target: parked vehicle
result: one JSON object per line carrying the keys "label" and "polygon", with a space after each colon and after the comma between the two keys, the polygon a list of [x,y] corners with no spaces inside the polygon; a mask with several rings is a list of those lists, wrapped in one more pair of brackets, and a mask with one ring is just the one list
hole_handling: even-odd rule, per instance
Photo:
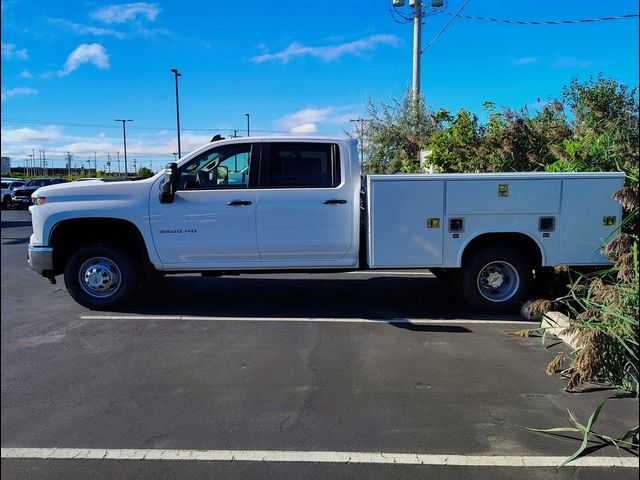
{"label": "parked vehicle", "polygon": [[216,141],[198,149],[151,178],[136,181],[72,183],[41,188],[34,193],[35,204],[30,208],[34,230],[28,249],[29,263],[36,272],[51,279],[62,273],[72,298],[91,309],[107,308],[127,300],[140,282],[164,274],[199,271],[205,276],[247,272],[296,271],[309,272],[417,268],[458,272],[460,290],[469,304],[483,311],[501,312],[512,310],[525,302],[533,279],[532,272],[557,265],[607,265],[599,248],[620,224],[621,208],[611,195],[623,185],[623,173],[534,173],[371,175],[361,178],[356,141],[338,138],[264,137]]}
{"label": "parked vehicle", "polygon": [[12,202],[12,191],[16,188],[24,185],[25,181],[19,179],[11,178],[1,178],[1,205],[4,210],[10,207]]}
{"label": "parked vehicle", "polygon": [[19,208],[26,208],[32,204],[31,195],[38,189],[44,186],[54,185],[67,182],[67,180],[60,178],[38,178],[30,180],[22,186],[13,190],[12,197],[12,205]]}

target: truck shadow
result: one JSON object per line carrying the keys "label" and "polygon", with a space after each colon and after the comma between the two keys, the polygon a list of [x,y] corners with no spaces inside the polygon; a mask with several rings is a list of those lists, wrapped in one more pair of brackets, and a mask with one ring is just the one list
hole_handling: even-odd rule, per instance
{"label": "truck shadow", "polygon": [[373,278],[355,278],[351,275],[302,275],[291,276],[246,276],[211,278],[201,278],[197,276],[167,276],[159,285],[142,289],[133,301],[121,308],[119,312],[153,315],[189,315],[193,316],[307,318],[360,318],[383,321],[410,319],[484,319],[523,320],[518,314],[504,315],[482,315],[472,311],[461,299],[453,286],[431,277],[377,276]]}

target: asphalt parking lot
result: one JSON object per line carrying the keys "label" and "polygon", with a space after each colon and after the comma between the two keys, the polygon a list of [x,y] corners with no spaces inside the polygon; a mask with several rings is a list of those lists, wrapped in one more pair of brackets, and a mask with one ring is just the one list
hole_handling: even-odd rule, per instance
{"label": "asphalt parking lot", "polygon": [[[132,304],[112,312],[92,312],[71,301],[60,277],[56,286],[30,271],[25,260],[31,221],[27,211],[2,211],[1,284],[2,478],[11,478],[451,478],[585,478],[638,478],[637,454],[591,443],[590,463],[556,470],[553,465],[579,448],[580,440],[570,435],[560,437],[531,432],[526,427],[566,427],[566,408],[585,421],[601,400],[608,399],[597,426],[602,433],[617,435],[638,423],[638,401],[622,392],[595,386],[582,395],[563,392],[563,379],[545,376],[545,365],[563,346],[542,347],[540,338],[518,338],[504,333],[532,325],[518,316],[479,316],[468,310],[446,284],[423,272],[248,276],[207,278],[190,275],[170,277],[156,290],[142,290]],[[614,466],[621,458],[632,467]]]}

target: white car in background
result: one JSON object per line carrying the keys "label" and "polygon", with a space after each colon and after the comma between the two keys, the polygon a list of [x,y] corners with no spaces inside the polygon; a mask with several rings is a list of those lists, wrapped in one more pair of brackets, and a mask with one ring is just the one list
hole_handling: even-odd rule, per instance
{"label": "white car in background", "polygon": [[17,187],[23,186],[25,183],[25,181],[19,179],[11,178],[1,178],[1,205],[4,210],[10,207],[12,203],[12,190]]}

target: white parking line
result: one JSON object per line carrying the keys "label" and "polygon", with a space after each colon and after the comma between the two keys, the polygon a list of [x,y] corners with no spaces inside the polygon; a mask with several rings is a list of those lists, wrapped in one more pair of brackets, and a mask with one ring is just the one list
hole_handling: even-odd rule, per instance
{"label": "white parking line", "polygon": [[[557,467],[567,458],[562,456],[489,456],[467,455],[439,455],[408,453],[315,451],[241,450],[176,450],[154,449],[95,449],[73,448],[1,448],[2,459],[28,459],[105,460],[218,461],[330,463],[375,464],[392,464],[446,466],[532,467]],[[638,468],[640,460],[636,457],[602,457],[595,456],[581,458],[567,465],[570,467],[601,467]]]}
{"label": "white parking line", "polygon": [[458,319],[454,320],[444,319],[406,319],[402,318],[394,319],[336,318],[281,317],[229,317],[207,316],[161,315],[81,315],[79,319],[88,320],[106,320],[173,321],[246,322],[287,322],[310,323],[367,324],[397,324],[420,325],[456,325],[471,324],[538,325],[534,322],[525,320],[470,320]]}

